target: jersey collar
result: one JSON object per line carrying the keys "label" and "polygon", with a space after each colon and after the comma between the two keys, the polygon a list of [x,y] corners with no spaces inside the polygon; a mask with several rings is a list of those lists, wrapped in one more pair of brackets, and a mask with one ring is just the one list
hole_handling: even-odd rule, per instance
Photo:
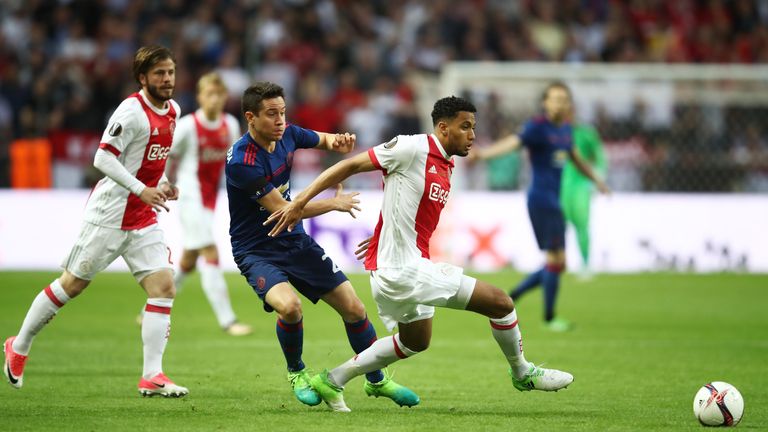
{"label": "jersey collar", "polygon": [[434,134],[430,134],[430,135],[434,141],[437,148],[445,159],[449,161],[453,161],[452,160],[447,154],[439,140]]}
{"label": "jersey collar", "polygon": [[166,101],[166,107],[162,109],[156,108],[148,99],[145,94],[143,89],[138,92],[144,101],[147,107],[148,107],[154,112],[159,115],[165,115],[169,112],[171,105],[170,99]]}

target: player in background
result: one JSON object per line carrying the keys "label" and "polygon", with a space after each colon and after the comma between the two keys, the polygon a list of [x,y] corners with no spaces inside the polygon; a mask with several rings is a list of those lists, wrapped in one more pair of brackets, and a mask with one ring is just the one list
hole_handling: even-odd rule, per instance
{"label": "player in background", "polygon": [[[594,183],[580,172],[573,162],[569,160],[563,169],[561,191],[561,204],[565,220],[574,227],[582,260],[582,267],[580,273],[581,278],[585,280],[591,278],[590,255],[590,217],[592,196],[594,191]],[[573,147],[601,178],[605,178],[607,163],[602,141],[596,129],[588,124],[573,123]]]}
{"label": "player in background", "polygon": [[573,380],[572,374],[536,366],[525,359],[517,313],[512,299],[501,289],[463,274],[464,269],[449,264],[430,262],[429,241],[449,196],[454,163],[452,156],[467,156],[475,138],[475,107],[468,101],[454,96],[437,100],[431,114],[434,127],[433,134],[398,136],[361,154],[340,162],[325,171],[291,202],[273,213],[266,223],[276,222],[269,234],[275,238],[301,230],[300,219],[312,215],[311,199],[319,193],[357,173],[380,170],[384,177],[384,196],[379,220],[367,249],[365,267],[371,272],[370,284],[381,318],[390,331],[397,325],[398,333],[381,339],[348,361],[311,379],[311,385],[334,411],[350,411],[343,399],[343,387],[354,377],[386,366],[396,361],[411,357],[427,349],[431,339],[434,310],[435,306],[472,311],[489,318],[492,334],[509,364],[513,386],[521,391],[537,390],[554,391],[567,387]]}
{"label": "player in background", "polygon": [[175,278],[175,286],[180,289],[185,279],[195,268],[199,257],[204,258],[199,266],[202,288],[222,329],[230,335],[239,336],[252,334],[252,327],[238,322],[230,301],[226,282],[219,264],[219,256],[215,241],[213,228],[215,207],[227,152],[231,144],[241,136],[239,121],[230,114],[224,112],[228,91],[220,75],[214,72],[202,76],[197,82],[197,100],[200,108],[193,113],[184,116],[179,120],[171,149],[167,171],[168,178],[185,192],[179,196],[178,208],[183,231],[183,251]]}
{"label": "player in background", "polygon": [[[350,282],[323,250],[299,225],[293,232],[271,237],[265,223],[268,216],[287,205],[290,200],[290,175],[294,152],[305,148],[348,153],[354,148],[356,135],[317,132],[285,123],[286,106],[281,86],[267,82],[259,82],[245,90],[242,100],[242,109],[249,131],[229,149],[225,171],[231,220],[230,229],[233,254],[236,263],[250,285],[261,299],[265,310],[277,312],[276,333],[287,364],[289,381],[298,400],[310,406],[321,403],[320,396],[309,386],[309,374],[302,359],[303,343],[303,318],[301,301],[290,285],[314,303],[323,300],[339,313],[343,321],[349,342],[354,352],[360,353],[377,340],[376,332]],[[396,383],[377,367],[368,371],[364,390],[370,396],[381,396],[389,398],[399,405],[413,406],[419,403],[418,395]],[[334,198],[313,201],[307,205],[306,216],[311,217],[334,211],[346,212],[353,216],[358,207],[357,193],[345,194],[339,184]]]}
{"label": "player in background", "polygon": [[530,275],[509,294],[515,301],[524,294],[539,285],[543,285],[544,301],[544,319],[547,327],[553,331],[567,331],[573,326],[570,322],[555,315],[555,307],[561,275],[565,268],[565,222],[560,201],[561,173],[567,160],[571,160],[576,168],[594,183],[601,192],[608,193],[609,189],[584,161],[572,144],[573,134],[569,119],[571,107],[571,96],[569,88],[559,81],[547,85],[542,98],[543,114],[534,117],[525,123],[520,134],[512,134],[483,149],[476,149],[472,159],[487,160],[517,150],[522,145],[528,149],[533,173],[533,178],[527,194],[528,212],[539,248],[545,252],[545,266]]}
{"label": "player in background", "polygon": [[28,311],[17,336],[8,337],[4,345],[4,373],[11,385],[17,388],[22,387],[24,368],[33,339],[67,302],[80,294],[89,284],[93,277],[120,256],[126,261],[134,277],[148,295],[141,332],[143,344],[143,372],[138,384],[139,393],[146,396],[157,395],[179,397],[189,394],[187,389],[174,383],[163,373],[162,359],[170,332],[170,315],[175,294],[170,253],[157,222],[156,212],[168,208],[164,202],[178,198],[178,189],[165,178],[164,172],[179,112],[179,105],[171,99],[175,84],[175,60],[168,49],[157,45],[139,48],[134,57],[133,74],[142,89],[124,100],[111,116],[94,159],[94,166],[106,175],[95,187],[86,204],[84,220],[78,240],[62,264],[63,274],[37,295]]}

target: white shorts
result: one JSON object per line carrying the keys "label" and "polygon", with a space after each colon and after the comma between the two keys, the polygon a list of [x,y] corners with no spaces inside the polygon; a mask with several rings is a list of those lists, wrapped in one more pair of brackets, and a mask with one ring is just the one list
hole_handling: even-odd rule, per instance
{"label": "white shorts", "polygon": [[207,246],[215,245],[215,241],[213,231],[214,215],[214,211],[203,206],[199,200],[188,199],[179,201],[178,209],[182,226],[183,248],[187,250],[197,250]]}
{"label": "white shorts", "polygon": [[91,280],[95,275],[108,267],[117,257],[122,256],[136,280],[140,282],[145,276],[164,269],[172,269],[170,250],[165,243],[162,230],[156,224],[137,230],[128,231],[95,225],[88,222],[84,222],[78,239],[69,254],[62,263],[62,267],[80,279]]}
{"label": "white shorts", "polygon": [[463,274],[462,268],[447,263],[434,263],[424,258],[419,258],[409,265],[401,268],[384,268],[372,271],[370,281],[373,296],[377,304],[379,314],[387,329],[391,332],[398,322],[408,323],[433,317],[435,306],[457,309],[465,309],[474,290],[476,279]]}

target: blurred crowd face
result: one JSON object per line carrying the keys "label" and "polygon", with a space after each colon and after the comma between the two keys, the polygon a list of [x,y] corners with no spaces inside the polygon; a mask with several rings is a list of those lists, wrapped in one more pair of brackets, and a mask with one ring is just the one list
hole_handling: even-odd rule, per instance
{"label": "blurred crowd face", "polygon": [[153,104],[159,107],[163,106],[166,101],[172,98],[175,85],[175,63],[170,59],[166,59],[160,61],[149,69],[146,75],[142,75],[140,79],[142,86]]}
{"label": "blurred crowd face", "polygon": [[544,111],[549,120],[556,123],[560,123],[567,120],[570,115],[571,109],[571,102],[569,92],[564,88],[555,86],[548,89],[543,102]]}
{"label": "blurred crowd face", "polygon": [[228,94],[227,90],[222,86],[216,83],[209,83],[202,85],[197,95],[197,101],[200,107],[208,118],[213,119],[218,117],[223,111],[227,100]]}
{"label": "blurred crowd face", "polygon": [[285,130],[286,124],[286,105],[283,97],[276,97],[278,98],[264,99],[257,114],[250,111],[245,112],[249,130],[253,138],[258,142],[262,143],[266,142],[268,143],[277,141],[281,139]]}

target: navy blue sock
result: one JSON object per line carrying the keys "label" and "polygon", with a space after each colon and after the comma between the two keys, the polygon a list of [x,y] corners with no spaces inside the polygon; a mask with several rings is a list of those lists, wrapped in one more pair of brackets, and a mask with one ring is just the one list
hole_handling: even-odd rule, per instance
{"label": "navy blue sock", "polygon": [[549,322],[555,317],[555,305],[558,293],[559,283],[561,270],[559,266],[547,266],[543,271],[542,279],[543,283],[544,305],[545,309],[544,316],[545,321]]}
{"label": "navy blue sock", "polygon": [[[377,339],[376,333],[372,323],[366,318],[357,322],[351,323],[344,322],[349,342],[355,353],[360,353],[372,345]],[[379,382],[385,378],[381,370],[377,370],[366,374],[367,381],[374,383]]]}
{"label": "navy blue sock", "polygon": [[289,323],[278,318],[276,325],[276,333],[284,355],[286,360],[288,370],[292,373],[306,368],[301,358],[303,349],[303,319],[296,323]]}
{"label": "navy blue sock", "polygon": [[528,291],[534,288],[542,283],[543,275],[545,268],[539,270],[530,274],[516,287],[514,291],[510,293],[510,297],[515,301],[521,296]]}

